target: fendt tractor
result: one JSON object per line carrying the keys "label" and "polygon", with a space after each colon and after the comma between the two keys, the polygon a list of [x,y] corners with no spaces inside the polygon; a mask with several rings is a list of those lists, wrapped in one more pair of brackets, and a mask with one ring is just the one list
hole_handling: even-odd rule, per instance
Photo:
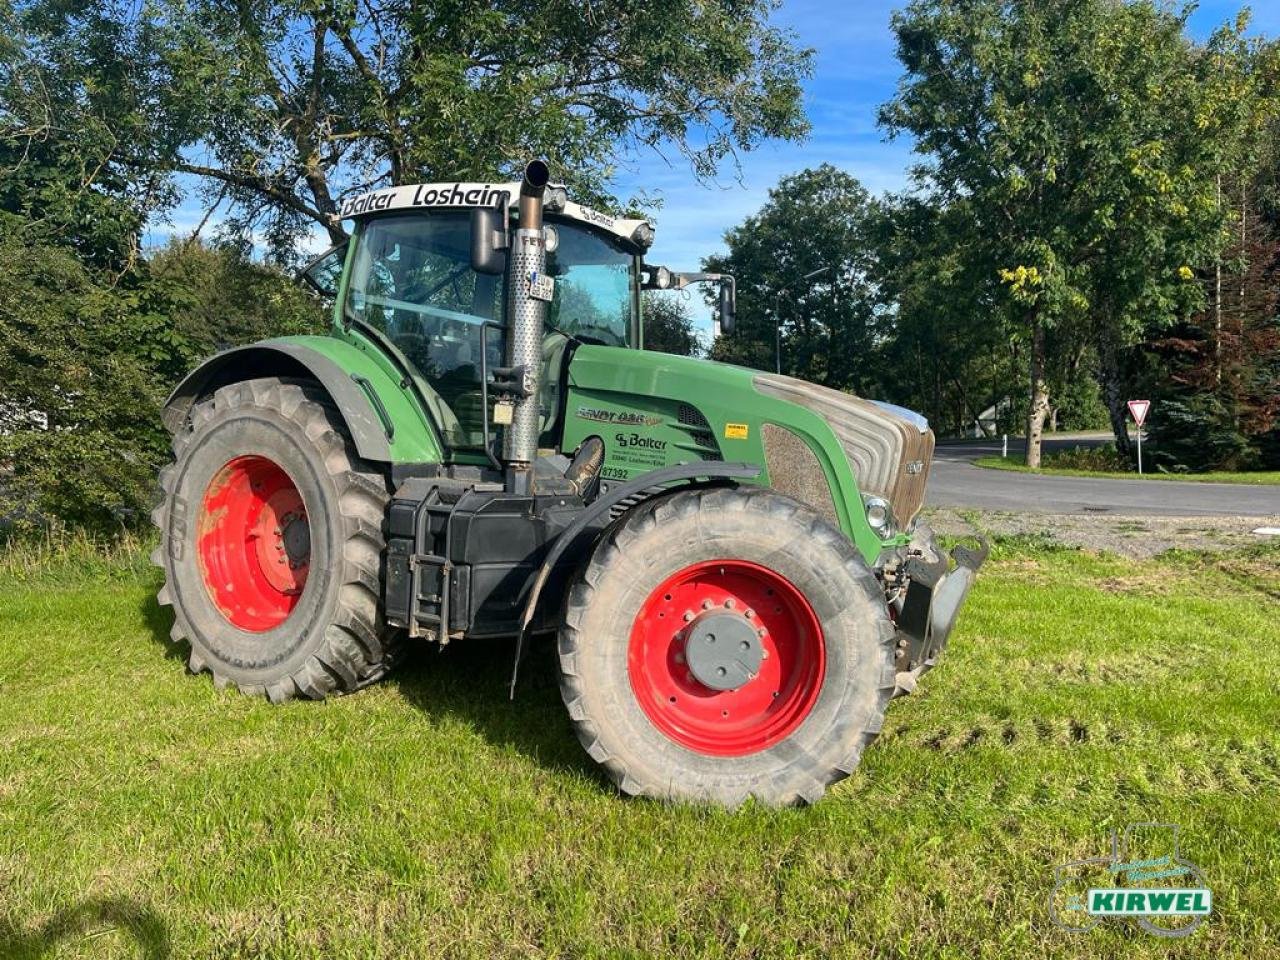
{"label": "fendt tractor", "polygon": [[640,291],[711,283],[723,332],[734,325],[735,287],[732,276],[675,272],[643,261],[655,233],[646,221],[615,218],[572,202],[536,160],[517,184],[423,184],[380,189],[345,202],[341,215],[355,222],[350,240],[307,268],[305,279],[334,300],[331,335],[277,338],[218,354],[190,374],[169,398],[163,417],[173,437],[174,462],[162,470],[157,561],[167,576],[158,600],[174,609],[173,637],[190,643],[189,670],[274,702],[352,692],[382,678],[413,642],[439,644],[510,637],[512,695],[533,637],[556,630],[560,685],[571,722],[586,750],[626,794],[736,805],[750,797],[771,805],[811,802],[854,770],[894,694],[908,693],[939,656],[987,548],[982,543],[944,554],[918,519],[935,441],[924,417],[788,377],[645,350]]}

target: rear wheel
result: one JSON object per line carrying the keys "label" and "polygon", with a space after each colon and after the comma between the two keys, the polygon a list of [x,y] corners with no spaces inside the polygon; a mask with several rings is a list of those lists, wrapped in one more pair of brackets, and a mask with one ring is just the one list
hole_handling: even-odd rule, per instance
{"label": "rear wheel", "polygon": [[809,509],[769,490],[719,490],[678,493],[628,516],[606,536],[569,592],[559,647],[563,695],[583,745],[627,793],[670,799],[705,799],[734,806],[751,796],[772,806],[817,801],[829,784],[850,774],[879,728],[894,685],[893,630],[878,582],[846,538]]}
{"label": "rear wheel", "polygon": [[380,607],[382,527],[388,496],[382,473],[357,458],[342,423],[323,392],[309,385],[267,377],[229,385],[193,408],[189,424],[174,437],[175,462],[161,472],[162,501],[152,516],[161,531],[161,545],[152,557],[167,575],[158,600],[174,607],[173,639],[189,641],[191,672],[210,671],[218,685],[235,684],[241,691],[280,701],[299,695],[314,698],[357,688],[383,668],[389,652]]}

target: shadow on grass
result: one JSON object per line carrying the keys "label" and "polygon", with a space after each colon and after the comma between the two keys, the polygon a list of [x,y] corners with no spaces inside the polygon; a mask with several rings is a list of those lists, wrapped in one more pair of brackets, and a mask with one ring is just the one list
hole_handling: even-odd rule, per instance
{"label": "shadow on grass", "polygon": [[138,955],[146,960],[162,960],[170,955],[170,943],[167,929],[160,917],[151,909],[121,898],[91,899],[77,906],[63,910],[35,929],[23,932],[0,920],[0,956],[12,960],[32,960],[52,955],[61,943],[101,935],[111,930],[120,930],[140,948]]}
{"label": "shadow on grass", "polygon": [[[428,715],[457,718],[471,726],[496,746],[517,750],[548,769],[590,775],[605,789],[607,780],[588,758],[575,737],[559,692],[553,636],[532,637],[531,647],[522,666],[515,701],[509,699],[509,685],[515,638],[457,641],[440,650],[425,641],[409,641],[409,654],[384,683],[398,690],[407,701]],[[189,651],[188,643],[170,640],[173,615],[169,608],[160,606],[153,595],[148,595],[139,610],[143,624],[167,658],[186,665]]]}
{"label": "shadow on grass", "polygon": [[159,646],[163,648],[166,658],[178,661],[185,664],[188,658],[189,649],[186,642],[176,642],[169,637],[175,619],[170,608],[162,606],[156,600],[155,591],[149,591],[145,600],[141,605],[139,610],[145,627]]}
{"label": "shadow on grass", "polygon": [[522,666],[514,700],[509,699],[509,685],[515,639],[461,641],[440,650],[425,646],[415,650],[387,681],[411,703],[428,714],[455,717],[471,725],[494,745],[511,748],[533,759],[547,769],[589,775],[605,788],[607,781],[586,755],[575,735],[559,692],[554,637],[536,637]]}

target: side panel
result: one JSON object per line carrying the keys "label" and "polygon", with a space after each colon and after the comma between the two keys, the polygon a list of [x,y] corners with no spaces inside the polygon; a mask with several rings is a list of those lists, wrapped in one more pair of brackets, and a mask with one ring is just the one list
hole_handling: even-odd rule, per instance
{"label": "side panel", "polygon": [[303,336],[276,339],[230,350],[212,357],[182,380],[165,405],[164,423],[172,431],[178,429],[196,399],[228,383],[263,376],[309,376],[319,381],[329,393],[349,427],[361,458],[379,462],[440,463],[441,449],[433,425],[410,390],[388,368],[386,361],[351,343],[332,337]]}
{"label": "side panel", "polygon": [[802,407],[761,395],[753,386],[754,371],[723,364],[651,352],[591,345],[578,348],[570,364],[562,450],[569,454],[588,436],[601,436],[606,450],[603,479],[617,483],[661,467],[703,459],[750,462],[764,468],[755,483],[782,487],[768,474],[764,425],[773,424],[795,435],[814,456],[829,489],[833,518],[870,564],[878,557],[884,545],[867,524],[858,485],[833,430],[820,416]]}

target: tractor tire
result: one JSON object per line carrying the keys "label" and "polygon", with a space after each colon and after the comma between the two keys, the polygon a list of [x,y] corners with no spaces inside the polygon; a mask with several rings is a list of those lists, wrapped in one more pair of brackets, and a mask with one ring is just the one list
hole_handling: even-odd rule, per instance
{"label": "tractor tire", "polygon": [[151,516],[161,533],[161,542],[151,559],[165,570],[165,584],[156,599],[174,610],[173,640],[190,643],[189,670],[197,674],[208,669],[219,689],[232,684],[244,693],[280,702],[299,696],[314,699],[360,688],[386,671],[391,651],[380,607],[384,517],[389,497],[384,473],[357,457],[342,421],[324,391],[304,381],[261,378],[227,385],[193,407],[187,424],[173,437],[175,461],[160,472],[162,500]]}
{"label": "tractor tire", "polygon": [[817,802],[829,785],[853,773],[866,746],[881,729],[884,711],[895,689],[894,630],[880,585],[851,542],[809,508],[770,490],[718,488],[677,493],[639,507],[609,529],[569,590],[558,644],[562,695],[582,744],[625,793],[667,800],[707,801],[734,808],[750,797],[773,807]]}

